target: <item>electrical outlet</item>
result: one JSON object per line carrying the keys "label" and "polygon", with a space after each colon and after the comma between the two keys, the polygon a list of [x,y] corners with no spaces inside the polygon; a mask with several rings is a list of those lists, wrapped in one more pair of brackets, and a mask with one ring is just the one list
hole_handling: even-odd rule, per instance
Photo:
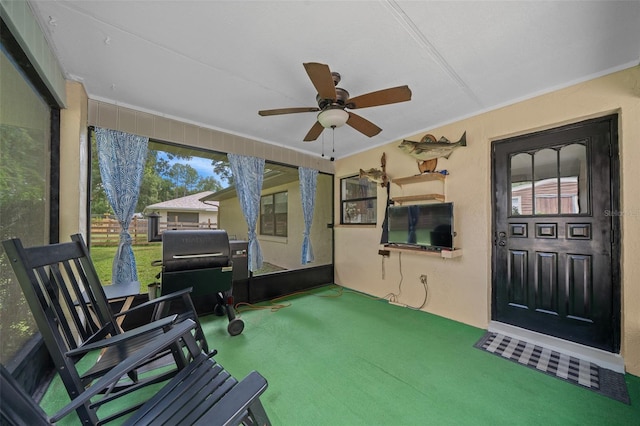
{"label": "electrical outlet", "polygon": [[422,284],[426,285],[427,283],[427,276],[426,274],[422,274],[421,276],[420,274],[420,280]]}

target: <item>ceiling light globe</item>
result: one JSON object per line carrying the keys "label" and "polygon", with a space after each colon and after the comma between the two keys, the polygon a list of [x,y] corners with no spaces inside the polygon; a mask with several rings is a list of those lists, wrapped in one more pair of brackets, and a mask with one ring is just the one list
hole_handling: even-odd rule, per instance
{"label": "ceiling light globe", "polygon": [[325,128],[341,127],[348,121],[349,115],[345,110],[338,108],[333,108],[322,111],[318,114],[317,119],[320,124]]}

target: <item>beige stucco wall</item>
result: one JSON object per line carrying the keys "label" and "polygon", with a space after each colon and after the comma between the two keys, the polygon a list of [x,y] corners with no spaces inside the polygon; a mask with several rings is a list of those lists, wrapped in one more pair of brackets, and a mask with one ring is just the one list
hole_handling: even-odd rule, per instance
{"label": "beige stucco wall", "polygon": [[88,221],[87,216],[88,154],[87,103],[87,95],[82,84],[75,82],[67,82],[66,89],[67,108],[61,110],[60,123],[60,157],[61,161],[60,174],[60,241],[70,241],[70,235],[80,232],[86,237],[87,225]]}
{"label": "beige stucco wall", "polygon": [[218,219],[219,229],[223,229],[227,231],[230,239],[234,239],[246,241],[248,240],[247,233],[247,225],[242,212],[238,198],[230,198],[232,199],[224,200],[219,202],[219,208]]}
{"label": "beige stucco wall", "polygon": [[[217,218],[218,214],[217,210],[215,211],[198,211],[198,222],[201,224],[206,223],[210,223],[213,228],[217,228],[218,219]],[[153,209],[154,212],[160,215],[159,221],[162,222],[174,221],[175,217],[170,218],[167,216],[169,212],[182,211],[178,209],[163,210],[165,209]]]}
{"label": "beige stucco wall", "polygon": [[[310,236],[314,255],[314,261],[305,265],[301,265],[301,250],[303,237],[304,223],[301,204],[301,195],[298,181],[270,188],[263,191],[262,195],[266,195],[286,191],[288,203],[288,237],[281,237],[258,235],[264,261],[288,269],[297,269],[330,264],[332,259],[332,246],[331,229],[327,227],[327,223],[332,223],[331,203],[323,200],[331,200],[333,180],[329,175],[319,175],[316,192],[316,203]],[[247,226],[237,197],[226,200],[220,201],[220,228],[242,240],[247,240]]]}
{"label": "beige stucco wall", "polygon": [[[384,215],[384,189],[378,191],[378,227],[337,227],[335,234],[335,276],[338,284],[379,296],[397,293],[401,281],[402,285],[399,302],[418,307],[424,298],[424,289],[419,280],[421,273],[428,276],[428,298],[423,310],[485,329],[491,317],[491,152],[491,141],[619,112],[619,135],[621,170],[622,283],[622,339],[621,352],[628,372],[640,376],[640,263],[636,261],[640,246],[640,196],[635,188],[640,180],[640,168],[636,165],[640,155],[640,67],[625,70],[421,133],[407,139],[418,140],[427,133],[455,141],[466,131],[468,146],[456,150],[449,159],[438,159],[438,169],[446,169],[451,173],[444,183],[434,182],[399,187],[392,183],[391,196],[437,192],[443,184],[447,200],[455,203],[456,246],[463,248],[463,256],[455,259],[444,259],[408,253],[392,253],[390,258],[384,259],[378,254],[381,225]],[[335,218],[339,218],[339,178],[357,173],[359,169],[379,167],[382,153],[386,153],[387,174],[393,179],[418,173],[414,159],[398,150],[398,141],[375,149],[336,161]]]}

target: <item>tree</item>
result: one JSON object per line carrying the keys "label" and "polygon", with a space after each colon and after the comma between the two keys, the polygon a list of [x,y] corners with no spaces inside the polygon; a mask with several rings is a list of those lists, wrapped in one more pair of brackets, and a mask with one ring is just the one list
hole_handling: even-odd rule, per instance
{"label": "tree", "polygon": [[196,188],[200,179],[197,171],[190,164],[174,163],[170,168],[167,174],[176,185],[178,192],[182,192],[182,197],[187,195]]}
{"label": "tree", "polygon": [[165,181],[158,173],[158,151],[153,150],[149,150],[145,165],[144,173],[137,204],[136,209],[137,212],[142,212],[147,205],[154,204],[163,200],[162,196],[166,193],[166,186]]}
{"label": "tree", "polygon": [[200,179],[197,186],[197,192],[210,191],[217,192],[223,188],[220,182],[213,176],[201,178]]}
{"label": "tree", "polygon": [[230,165],[227,161],[216,160],[212,160],[213,173],[217,175],[228,182],[228,186],[232,186],[234,182],[232,172]]}
{"label": "tree", "polygon": [[[47,199],[49,192],[46,168],[42,165],[48,158],[46,140],[41,130],[4,124],[0,124],[0,219],[0,240],[16,237],[20,237],[25,245],[31,245],[45,236],[41,234],[45,227],[45,218],[47,214]],[[1,310],[0,333],[4,340],[0,348],[0,362],[6,364],[20,348],[37,330],[25,299],[9,265],[10,259],[0,251],[0,306]]]}

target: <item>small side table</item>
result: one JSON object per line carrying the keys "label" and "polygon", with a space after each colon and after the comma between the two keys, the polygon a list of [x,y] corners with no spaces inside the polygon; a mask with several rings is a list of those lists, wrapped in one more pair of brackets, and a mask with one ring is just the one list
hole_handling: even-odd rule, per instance
{"label": "small side table", "polygon": [[[124,302],[119,312],[127,311],[131,306],[134,300],[135,296],[139,294],[140,290],[140,282],[136,281],[132,281],[127,283],[121,284],[103,286],[104,291],[108,301],[110,304],[114,302]],[[116,321],[120,329],[124,318],[124,316],[119,316]]]}

